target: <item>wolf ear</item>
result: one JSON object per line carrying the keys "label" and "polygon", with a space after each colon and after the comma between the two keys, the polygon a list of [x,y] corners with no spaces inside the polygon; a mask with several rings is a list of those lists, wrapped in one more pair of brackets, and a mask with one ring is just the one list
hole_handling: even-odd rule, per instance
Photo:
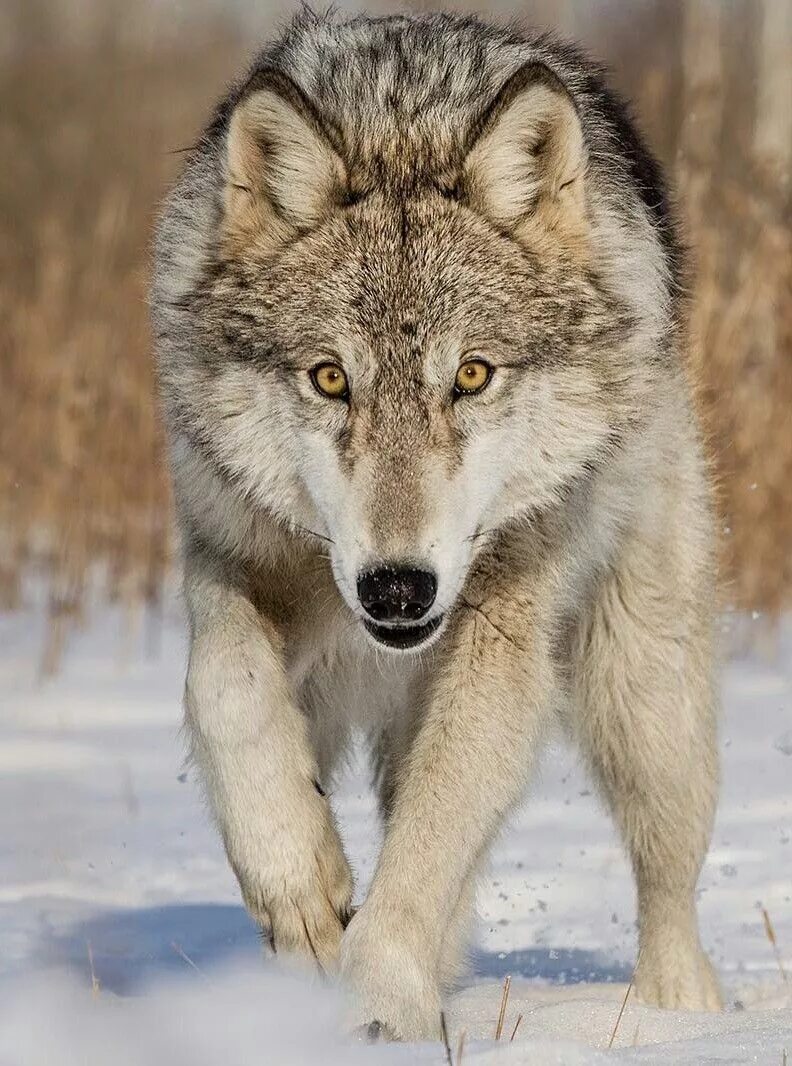
{"label": "wolf ear", "polygon": [[231,234],[243,239],[258,233],[286,237],[290,231],[311,229],[320,223],[340,200],[346,184],[345,167],[313,112],[293,83],[280,77],[275,85],[250,93],[237,104],[231,116],[227,134],[225,204],[227,226]]}
{"label": "wolf ear", "polygon": [[547,67],[532,62],[517,71],[507,82],[480,122],[464,165],[465,186],[471,206],[490,219],[499,227],[519,235],[538,231],[549,231],[566,242],[583,238],[587,228],[585,194],[584,188],[587,156],[581,125],[574,103],[561,81]]}

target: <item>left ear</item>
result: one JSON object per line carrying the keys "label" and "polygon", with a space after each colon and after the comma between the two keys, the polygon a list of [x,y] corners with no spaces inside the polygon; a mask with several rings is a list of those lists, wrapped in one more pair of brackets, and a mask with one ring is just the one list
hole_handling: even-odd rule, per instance
{"label": "left ear", "polygon": [[239,100],[230,118],[226,138],[226,156],[224,202],[226,232],[242,244],[267,234],[271,240],[281,240],[296,232],[307,231],[319,225],[341,202],[346,185],[346,170],[315,113],[294,83],[280,75]]}
{"label": "left ear", "polygon": [[530,63],[512,75],[480,121],[475,140],[466,157],[464,168],[465,187],[470,205],[500,228],[519,236],[532,232],[551,233],[566,242],[583,239],[588,229],[585,190],[587,153],[577,109],[563,83],[544,64]]}

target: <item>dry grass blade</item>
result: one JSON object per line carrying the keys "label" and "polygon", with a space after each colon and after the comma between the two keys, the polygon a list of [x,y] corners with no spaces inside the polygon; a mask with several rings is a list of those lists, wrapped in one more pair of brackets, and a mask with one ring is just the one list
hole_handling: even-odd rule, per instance
{"label": "dry grass blade", "polygon": [[453,1061],[449,1041],[446,1017],[444,1011],[440,1011],[440,1022],[442,1042],[444,1047],[445,1055],[447,1066],[453,1066]]}
{"label": "dry grass blade", "polygon": [[91,989],[94,997],[98,996],[100,989],[100,983],[96,975],[92,947],[90,940],[86,942],[87,946],[87,951],[89,963],[91,980]]}
{"label": "dry grass blade", "polygon": [[514,1041],[516,1035],[523,1018],[523,1014],[521,1012],[518,1016],[510,1037],[510,1043]]}
{"label": "dry grass blade", "polygon": [[455,1062],[457,1066],[461,1066],[466,1038],[466,1029],[461,1031],[457,1045]]}
{"label": "dry grass blade", "polygon": [[767,939],[770,943],[783,981],[788,984],[788,976],[783,961],[776,937],[774,928],[768,912],[766,908],[762,907],[762,912]]}
{"label": "dry grass blade", "polygon": [[174,952],[181,958],[204,980],[208,982],[210,980],[205,973],[190,957],[178,943],[173,940],[170,945]]}
{"label": "dry grass blade", "polygon": [[508,1000],[509,996],[511,981],[511,976],[507,975],[505,979],[502,998],[498,1020],[495,1033],[495,1039],[496,1041],[501,1039]]}
{"label": "dry grass blade", "polygon": [[629,982],[612,1032],[607,1046],[610,1049],[613,1045],[618,1032],[619,1028],[627,1003],[629,997],[632,990],[638,965],[640,961],[640,951],[639,951],[634,970]]}

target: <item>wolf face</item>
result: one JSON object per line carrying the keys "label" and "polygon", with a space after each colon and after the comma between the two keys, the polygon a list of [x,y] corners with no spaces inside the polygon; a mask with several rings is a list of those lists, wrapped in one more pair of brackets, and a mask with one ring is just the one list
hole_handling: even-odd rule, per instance
{"label": "wolf face", "polygon": [[616,446],[632,405],[629,359],[618,356],[631,334],[633,310],[599,271],[593,192],[587,187],[587,151],[575,106],[560,81],[539,63],[521,66],[459,138],[424,139],[416,119],[353,149],[284,75],[264,76],[236,101],[223,143],[216,258],[190,303],[198,329],[189,387],[178,390],[178,422],[245,499],[327,540],[338,590],[374,639],[393,648],[417,647],[440,632],[443,617],[459,595],[476,552],[501,525],[553,505]]}

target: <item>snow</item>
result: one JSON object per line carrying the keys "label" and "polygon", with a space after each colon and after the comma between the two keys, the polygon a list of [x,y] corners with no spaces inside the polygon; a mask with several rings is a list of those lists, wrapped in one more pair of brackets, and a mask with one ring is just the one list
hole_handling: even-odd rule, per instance
{"label": "snow", "polygon": [[[173,608],[157,635],[157,650],[107,609],[71,643],[62,672],[46,682],[36,676],[43,635],[41,612],[33,608],[0,618],[0,1066],[99,1064],[111,1057],[121,1066],[158,1062],[208,1064],[255,1060],[280,1064],[445,1062],[441,1046],[353,1045],[343,1034],[341,993],[262,962],[256,932],[247,918],[191,770],[184,768],[179,706],[186,649],[181,620]],[[500,840],[479,897],[481,920],[470,980],[448,1005],[451,1053],[465,1031],[465,1063],[781,1063],[784,1048],[792,1054],[792,985],[783,982],[764,928],[762,908],[767,908],[788,971],[792,963],[792,619],[785,620],[773,655],[737,654],[724,666],[723,791],[712,847],[699,887],[702,937],[721,973],[730,1008],[720,1015],[665,1013],[639,1005],[630,995],[611,1051],[607,1047],[629,980],[635,951],[634,904],[630,875],[612,829],[570,751],[558,744],[548,751],[531,794]],[[379,836],[364,769],[356,763],[333,795],[362,896],[373,866]],[[513,975],[502,1042],[492,1040],[506,974]],[[513,1043],[508,1042],[519,1014],[523,1016]]]}

